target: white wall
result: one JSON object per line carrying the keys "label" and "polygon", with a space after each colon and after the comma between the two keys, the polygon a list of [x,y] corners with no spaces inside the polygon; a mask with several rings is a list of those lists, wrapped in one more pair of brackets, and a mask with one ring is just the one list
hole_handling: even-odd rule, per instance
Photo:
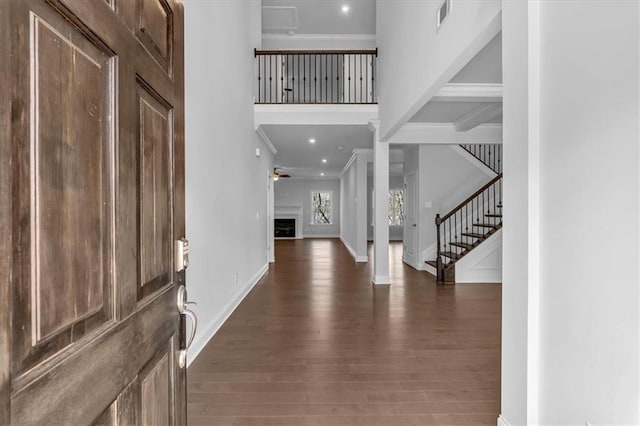
{"label": "white wall", "polygon": [[[373,196],[372,198],[373,190],[373,176],[368,176],[367,179],[367,238],[369,241],[373,241]],[[403,226],[389,226],[389,241],[403,241]],[[389,190],[398,189],[404,189],[404,176],[389,176]]]}
{"label": "white wall", "polygon": [[[419,169],[418,176],[418,191],[419,195],[418,206],[418,239],[419,243],[418,252],[421,256],[420,262],[423,263],[427,260],[435,260],[436,236],[435,218],[436,214],[444,215],[489,181],[492,179],[449,146],[445,145],[419,145],[418,152]],[[405,173],[409,173],[415,165],[411,164],[405,169]],[[428,201],[432,204],[431,209],[424,206]],[[406,153],[405,158],[410,156]]]}
{"label": "white wall", "polygon": [[[303,211],[302,220],[303,218],[302,231],[303,237],[325,236],[330,237],[338,237],[340,234],[341,223],[340,212],[340,181],[333,179],[322,180],[318,179],[279,179],[274,186],[274,196],[275,208],[282,207],[302,207]],[[328,191],[332,192],[332,223],[329,225],[311,225],[311,194],[315,191]]]}
{"label": "white wall", "polygon": [[[273,167],[273,157],[253,129],[253,49],[260,46],[260,1],[222,2],[185,0],[186,161],[186,191],[187,235],[190,241],[190,264],[187,274],[187,284],[189,299],[198,303],[193,309],[198,316],[200,324],[193,347],[189,354],[190,361],[211,337],[267,267],[267,174]],[[259,158],[255,156],[255,148],[260,146],[262,154]]]}
{"label": "white wall", "polygon": [[436,14],[441,2],[428,0],[377,0],[377,42],[379,50],[378,63],[378,88],[382,139],[387,140],[395,130],[420,109],[426,102],[443,84],[447,82],[488,42],[500,31],[501,0],[475,0],[453,1],[452,12],[437,32],[436,29]]}
{"label": "white wall", "polygon": [[639,258],[640,254],[640,162],[638,141],[640,130],[640,18],[639,2],[615,1],[545,2],[534,3],[505,2],[504,17],[504,205],[503,364],[502,415],[510,424],[640,424]]}
{"label": "white wall", "polygon": [[357,244],[357,161],[353,161],[342,177],[340,183],[342,198],[341,210],[342,224],[340,235],[341,239],[354,257],[356,256]]}
{"label": "white wall", "polygon": [[[540,226],[542,233],[540,248],[540,342],[541,346],[540,407],[540,423],[640,423],[638,399],[640,358],[638,334],[639,250],[639,115],[639,2],[592,1],[575,4],[563,2],[543,2],[541,6],[540,143]],[[571,31],[566,30],[567,22],[571,22]],[[575,211],[585,212],[576,217]],[[613,15],[616,19],[602,19]]]}

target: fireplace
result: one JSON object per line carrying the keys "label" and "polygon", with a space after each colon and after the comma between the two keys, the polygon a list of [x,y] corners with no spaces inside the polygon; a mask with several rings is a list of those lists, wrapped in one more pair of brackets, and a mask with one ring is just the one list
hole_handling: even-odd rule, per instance
{"label": "fireplace", "polygon": [[274,224],[274,238],[296,238],[296,219],[280,219],[276,218]]}
{"label": "fireplace", "polygon": [[296,205],[274,205],[274,238],[283,238],[300,239],[302,238],[303,210],[302,206]]}

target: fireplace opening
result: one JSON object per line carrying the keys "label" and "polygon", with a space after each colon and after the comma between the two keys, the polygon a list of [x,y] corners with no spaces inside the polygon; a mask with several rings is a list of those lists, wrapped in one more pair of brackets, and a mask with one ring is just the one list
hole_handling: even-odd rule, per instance
{"label": "fireplace opening", "polygon": [[274,229],[275,233],[275,238],[295,238],[296,234],[295,223],[296,225],[296,219],[275,219]]}

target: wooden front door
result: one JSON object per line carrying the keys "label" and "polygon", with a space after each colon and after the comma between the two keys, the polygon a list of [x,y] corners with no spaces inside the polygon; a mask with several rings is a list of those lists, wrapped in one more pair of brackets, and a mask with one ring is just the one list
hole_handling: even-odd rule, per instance
{"label": "wooden front door", "polygon": [[176,272],[174,242],[184,236],[183,11],[177,0],[0,0],[0,235],[0,424],[141,424],[154,425],[185,424],[185,370],[179,366],[179,351],[184,344],[183,321],[176,307],[177,288],[184,283],[184,271]]}

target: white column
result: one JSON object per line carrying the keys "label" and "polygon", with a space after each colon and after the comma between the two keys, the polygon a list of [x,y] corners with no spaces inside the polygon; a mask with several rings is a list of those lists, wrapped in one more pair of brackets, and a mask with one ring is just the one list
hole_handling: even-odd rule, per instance
{"label": "white column", "polygon": [[388,213],[389,171],[389,144],[385,142],[380,142],[379,125],[379,120],[369,122],[369,128],[373,131],[374,161],[374,262],[374,269],[373,284],[390,284],[389,269],[389,236]]}

